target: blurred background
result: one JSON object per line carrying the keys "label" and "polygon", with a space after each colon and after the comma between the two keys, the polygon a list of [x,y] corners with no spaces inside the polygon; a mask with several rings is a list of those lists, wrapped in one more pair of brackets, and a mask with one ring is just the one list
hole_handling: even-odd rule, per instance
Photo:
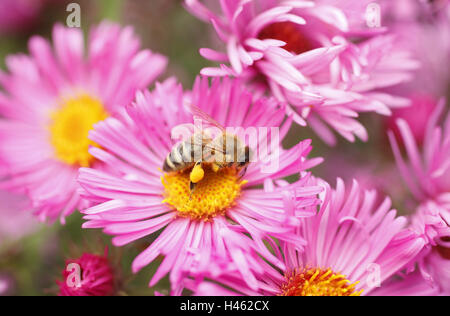
{"label": "blurred background", "polygon": [[[154,288],[148,288],[149,277],[157,267],[158,261],[133,276],[130,268],[133,258],[149,244],[149,240],[142,240],[130,246],[119,248],[112,247],[110,241],[100,230],[81,230],[82,218],[77,212],[69,218],[65,227],[58,222],[52,225],[39,224],[28,212],[21,211],[21,197],[13,198],[0,191],[0,295],[55,295],[58,291],[55,281],[61,278],[65,260],[78,257],[84,252],[103,253],[105,247],[109,247],[109,255],[114,263],[114,267],[121,276],[121,295],[153,295],[155,290],[168,295],[168,279],[163,280]],[[198,53],[199,47],[217,47],[216,39],[210,28],[192,16],[183,8],[181,0],[78,0],[81,10],[81,26],[85,33],[94,24],[106,19],[133,26],[141,38],[143,47],[151,49],[169,57],[169,69],[160,80],[175,75],[188,90],[202,67],[210,65]],[[387,128],[392,127],[392,121],[375,114],[362,115],[361,121],[369,132],[370,139],[366,144],[359,141],[353,144],[341,139],[335,148],[328,147],[307,128],[296,127],[292,129],[284,145],[289,147],[304,139],[312,138],[314,149],[310,156],[323,156],[326,162],[313,170],[314,174],[334,184],[337,176],[347,180],[355,178],[365,187],[377,189],[381,194],[386,194],[392,197],[394,204],[401,214],[408,214],[412,202],[398,173],[386,135]],[[65,10],[68,4],[76,1],[50,0],[43,1],[37,0],[0,0],[0,68],[4,70],[4,59],[8,54],[27,53],[27,40],[36,33],[50,39],[51,30],[54,23],[65,23],[69,13]],[[20,3],[28,7],[16,21],[9,19],[11,10],[16,10]],[[449,91],[447,77],[439,82],[444,86],[441,91]],[[435,101],[417,97],[418,103],[427,105]],[[400,18],[396,16],[386,16],[386,23]],[[407,18],[403,23],[410,23]],[[431,56],[432,60],[439,57]],[[433,23],[425,21],[427,25]],[[448,74],[448,61],[446,65]]]}

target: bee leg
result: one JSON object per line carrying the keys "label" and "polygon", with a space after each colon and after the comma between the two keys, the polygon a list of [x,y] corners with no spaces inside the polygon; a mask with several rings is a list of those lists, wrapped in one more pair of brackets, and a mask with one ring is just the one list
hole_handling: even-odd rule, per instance
{"label": "bee leg", "polygon": [[239,180],[241,180],[243,178],[247,171],[248,165],[246,165],[239,173]]}
{"label": "bee leg", "polygon": [[202,169],[201,161],[198,161],[194,166],[190,174],[190,180],[189,184],[190,190],[190,200],[192,197],[192,195],[195,188],[196,184],[204,178],[204,174],[205,174],[203,167]]}
{"label": "bee leg", "polygon": [[190,191],[189,200],[193,199],[192,198],[192,195],[194,191],[196,184],[190,181],[189,185]]}

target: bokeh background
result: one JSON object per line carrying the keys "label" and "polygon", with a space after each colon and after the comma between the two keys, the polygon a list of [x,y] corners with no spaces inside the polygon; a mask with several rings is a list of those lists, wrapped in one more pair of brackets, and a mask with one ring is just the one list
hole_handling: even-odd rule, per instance
{"label": "bokeh background", "polygon": [[[78,257],[85,251],[101,253],[107,246],[117,272],[121,277],[121,295],[153,295],[155,290],[164,294],[168,294],[169,284],[166,278],[154,288],[148,288],[149,277],[157,267],[158,261],[134,275],[129,271],[133,258],[149,244],[149,240],[143,240],[122,248],[113,248],[108,237],[97,230],[83,230],[81,215],[76,213],[69,218],[65,226],[57,222],[51,225],[38,224],[28,213],[21,210],[21,197],[12,199],[5,192],[0,192],[0,294],[25,295],[55,295],[58,291],[55,281],[60,278],[66,259]],[[168,56],[170,60],[168,70],[160,79],[175,76],[189,89],[201,68],[210,65],[198,53],[199,47],[217,47],[216,39],[210,28],[190,15],[183,7],[181,0],[80,0],[76,1],[46,0],[38,7],[39,13],[34,21],[0,33],[0,67],[4,70],[4,59],[8,54],[27,53],[27,40],[36,33],[49,38],[54,23],[65,23],[68,13],[65,9],[70,2],[77,2],[81,7],[81,26],[85,33],[89,30],[90,26],[106,19],[133,26],[141,38],[143,46]],[[336,147],[329,148],[307,128],[293,127],[284,145],[290,147],[302,139],[312,138],[314,149],[311,156],[321,156],[326,159],[325,163],[313,170],[315,174],[333,183],[338,176],[346,180],[357,178],[363,186],[377,189],[381,194],[387,194],[392,197],[394,204],[401,214],[409,214],[410,199],[396,169],[395,164],[386,135],[386,118],[373,114],[362,116],[361,121],[369,130],[370,139],[367,143],[357,142],[352,144],[341,139]],[[8,9],[0,7],[0,11]]]}

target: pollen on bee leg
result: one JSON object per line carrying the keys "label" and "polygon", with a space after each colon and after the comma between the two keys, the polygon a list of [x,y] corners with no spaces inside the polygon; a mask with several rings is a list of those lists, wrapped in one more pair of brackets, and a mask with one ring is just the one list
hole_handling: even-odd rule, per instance
{"label": "pollen on bee leg", "polygon": [[190,181],[193,183],[197,183],[201,181],[204,177],[205,172],[204,171],[201,165],[202,164],[198,164],[194,166],[190,174]]}

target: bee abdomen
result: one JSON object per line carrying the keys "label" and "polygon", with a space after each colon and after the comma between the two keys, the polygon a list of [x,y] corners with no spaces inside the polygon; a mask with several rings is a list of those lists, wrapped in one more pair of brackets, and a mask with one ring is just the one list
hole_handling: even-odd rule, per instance
{"label": "bee abdomen", "polygon": [[164,172],[172,172],[181,170],[192,164],[191,163],[191,159],[193,155],[192,150],[189,150],[190,146],[188,142],[184,142],[173,148],[171,152],[167,156],[164,162],[163,167]]}
{"label": "bee abdomen", "polygon": [[163,167],[163,171],[167,172],[176,171],[175,169],[174,171],[175,167],[174,165],[170,160],[170,154],[169,154],[164,161]]}

